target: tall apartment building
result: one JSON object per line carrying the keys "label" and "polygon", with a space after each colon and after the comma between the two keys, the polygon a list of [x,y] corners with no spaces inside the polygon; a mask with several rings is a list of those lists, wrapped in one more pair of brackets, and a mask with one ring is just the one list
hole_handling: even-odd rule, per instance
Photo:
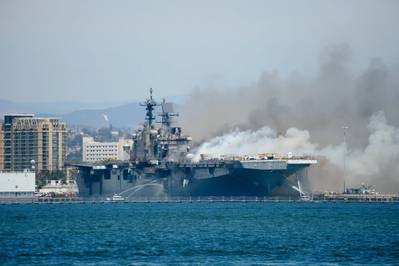
{"label": "tall apartment building", "polygon": [[82,161],[87,162],[94,162],[110,160],[116,160],[125,161],[130,159],[130,150],[133,144],[132,140],[121,139],[117,142],[100,142],[94,141],[93,137],[88,137],[84,136],[83,139]]}
{"label": "tall apartment building", "polygon": [[19,171],[31,168],[31,161],[35,160],[35,166],[38,171],[43,170],[61,170],[63,166],[65,154],[65,145],[64,141],[66,132],[66,124],[57,118],[46,118],[36,117],[32,114],[10,114],[4,116],[4,123],[1,127],[0,134],[0,169],[8,171]]}

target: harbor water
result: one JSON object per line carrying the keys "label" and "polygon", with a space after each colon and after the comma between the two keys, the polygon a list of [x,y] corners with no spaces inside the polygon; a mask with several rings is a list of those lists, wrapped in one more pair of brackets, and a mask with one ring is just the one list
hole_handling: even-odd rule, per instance
{"label": "harbor water", "polygon": [[388,265],[399,264],[399,203],[345,203],[323,202],[257,203],[122,203],[88,204],[34,204],[0,205],[0,265],[156,265],[160,264],[179,265],[243,265],[254,264],[258,265],[283,264],[301,265],[318,264],[384,264]]}

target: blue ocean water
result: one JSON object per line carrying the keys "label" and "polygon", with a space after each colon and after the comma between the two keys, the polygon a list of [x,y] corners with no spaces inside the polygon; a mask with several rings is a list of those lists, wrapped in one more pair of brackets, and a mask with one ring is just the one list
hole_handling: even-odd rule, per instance
{"label": "blue ocean water", "polygon": [[179,265],[205,264],[209,265],[290,264],[294,265],[325,264],[399,264],[399,204],[387,203],[133,203],[107,204],[46,204],[0,205],[0,265],[156,265],[160,264]]}

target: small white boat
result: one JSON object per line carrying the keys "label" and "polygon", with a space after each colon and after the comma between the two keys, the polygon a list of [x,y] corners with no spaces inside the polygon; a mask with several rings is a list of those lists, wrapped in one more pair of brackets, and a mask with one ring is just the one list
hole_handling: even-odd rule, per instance
{"label": "small white boat", "polygon": [[125,199],[124,197],[118,194],[114,194],[111,199],[109,196],[107,199],[107,201],[124,201]]}
{"label": "small white boat", "polygon": [[299,192],[301,202],[302,201],[312,201],[312,199],[310,195],[308,193],[304,192],[299,181],[299,178],[297,182],[298,184],[298,186],[296,186],[292,185],[291,187],[295,190]]}
{"label": "small white boat", "polygon": [[312,200],[310,196],[311,195],[305,194],[304,195],[300,195],[301,202],[302,201],[311,201]]}

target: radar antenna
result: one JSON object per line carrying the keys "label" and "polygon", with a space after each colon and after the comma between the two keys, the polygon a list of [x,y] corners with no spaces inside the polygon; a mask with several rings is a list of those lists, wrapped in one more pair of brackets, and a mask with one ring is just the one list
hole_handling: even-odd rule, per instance
{"label": "radar antenna", "polygon": [[162,113],[158,115],[162,116],[161,117],[161,123],[164,128],[168,130],[169,130],[173,121],[172,122],[172,117],[180,116],[178,115],[180,114],[173,112],[173,107],[171,103],[167,103],[164,98],[161,105],[162,107]]}

